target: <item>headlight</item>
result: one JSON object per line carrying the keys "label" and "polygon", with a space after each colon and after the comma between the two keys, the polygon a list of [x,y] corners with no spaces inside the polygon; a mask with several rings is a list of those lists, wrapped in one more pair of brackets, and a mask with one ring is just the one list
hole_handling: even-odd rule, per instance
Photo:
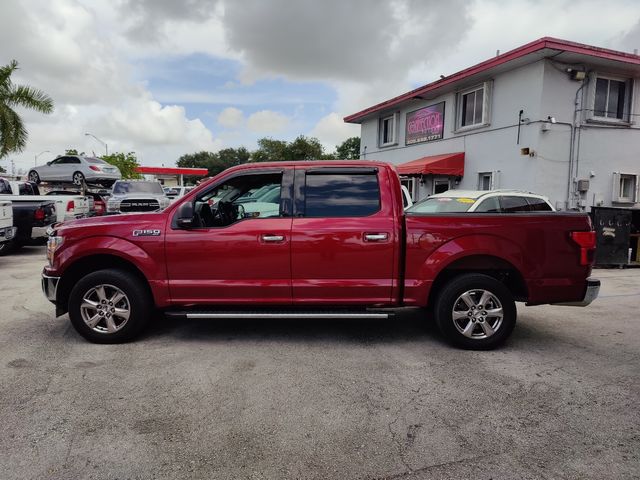
{"label": "headlight", "polygon": [[49,236],[47,243],[47,258],[50,266],[53,266],[53,262],[55,253],[63,243],[64,238],[60,236]]}
{"label": "headlight", "polygon": [[119,208],[120,202],[120,200],[114,199],[109,199],[107,203],[107,211],[110,212],[117,212]]}

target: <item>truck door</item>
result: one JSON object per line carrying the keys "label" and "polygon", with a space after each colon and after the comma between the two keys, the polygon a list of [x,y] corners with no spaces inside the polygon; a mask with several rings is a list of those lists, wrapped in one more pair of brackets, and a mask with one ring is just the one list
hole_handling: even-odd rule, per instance
{"label": "truck door", "polygon": [[[166,239],[166,252],[169,286],[173,301],[184,304],[221,304],[270,303],[291,304],[291,281],[290,254],[293,170],[282,169],[256,170],[235,172],[190,199],[193,206],[193,225],[187,228],[177,227],[175,218],[180,212],[179,208],[175,210],[173,219],[167,228]],[[270,197],[271,202],[252,201],[252,194],[264,186],[272,186],[279,190],[279,195]]]}
{"label": "truck door", "polygon": [[387,304],[391,301],[394,282],[395,249],[398,242],[394,212],[391,183],[386,170],[370,167],[296,167],[295,182],[294,216],[292,230],[292,288],[294,304]]}

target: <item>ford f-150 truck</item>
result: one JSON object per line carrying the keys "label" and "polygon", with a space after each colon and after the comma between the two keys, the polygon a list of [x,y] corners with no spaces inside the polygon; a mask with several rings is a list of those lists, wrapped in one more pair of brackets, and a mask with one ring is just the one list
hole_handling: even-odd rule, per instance
{"label": "ford f-150 truck", "polygon": [[[485,349],[497,346],[511,334],[516,322],[516,301],[531,305],[546,304],[588,305],[597,295],[600,282],[590,278],[596,240],[587,214],[550,212],[423,214],[404,211],[399,178],[393,166],[379,161],[313,161],[251,164],[230,168],[192,191],[161,212],[82,219],[57,226],[49,239],[42,283],[44,294],[55,304],[57,316],[68,312],[72,324],[81,335],[92,342],[111,343],[132,339],[158,311],[182,318],[387,318],[396,306],[427,307],[450,342],[466,348]],[[279,197],[271,200],[278,207],[247,211],[237,200],[250,191],[274,186],[280,189]]]}

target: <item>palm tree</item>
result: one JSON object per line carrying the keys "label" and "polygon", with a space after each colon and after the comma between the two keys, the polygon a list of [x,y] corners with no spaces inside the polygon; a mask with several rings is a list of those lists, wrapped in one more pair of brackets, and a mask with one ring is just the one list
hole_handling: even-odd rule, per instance
{"label": "palm tree", "polygon": [[14,85],[11,79],[12,73],[18,69],[18,61],[12,60],[8,65],[0,66],[0,159],[12,152],[19,152],[25,149],[28,134],[21,118],[13,108],[18,107],[23,107],[47,114],[53,112],[53,100],[45,93],[32,87],[23,85]]}

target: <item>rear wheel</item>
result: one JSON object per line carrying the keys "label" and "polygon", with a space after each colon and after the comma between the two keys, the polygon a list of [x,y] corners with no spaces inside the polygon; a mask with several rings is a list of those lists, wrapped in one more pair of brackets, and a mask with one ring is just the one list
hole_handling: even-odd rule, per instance
{"label": "rear wheel", "polygon": [[152,310],[152,300],[146,287],[139,278],[128,272],[120,270],[108,269],[91,273],[82,278],[72,289],[69,299],[69,314],[71,322],[78,333],[88,340],[95,343],[119,343],[129,341],[139,334],[147,323]]}
{"label": "rear wheel", "polygon": [[506,286],[492,277],[481,274],[465,274],[451,280],[440,292],[436,300],[435,309],[436,322],[443,335],[452,343],[463,348],[481,350],[494,348],[500,345],[510,336],[516,323],[517,311],[512,294]]}
{"label": "rear wheel", "polygon": [[33,170],[29,172],[28,177],[29,181],[34,182],[37,184],[41,183],[40,182],[40,178],[38,172],[34,170]]}
{"label": "rear wheel", "polygon": [[80,186],[84,183],[85,179],[84,175],[80,172],[75,172],[72,177],[72,180],[75,185],[79,185]]}

